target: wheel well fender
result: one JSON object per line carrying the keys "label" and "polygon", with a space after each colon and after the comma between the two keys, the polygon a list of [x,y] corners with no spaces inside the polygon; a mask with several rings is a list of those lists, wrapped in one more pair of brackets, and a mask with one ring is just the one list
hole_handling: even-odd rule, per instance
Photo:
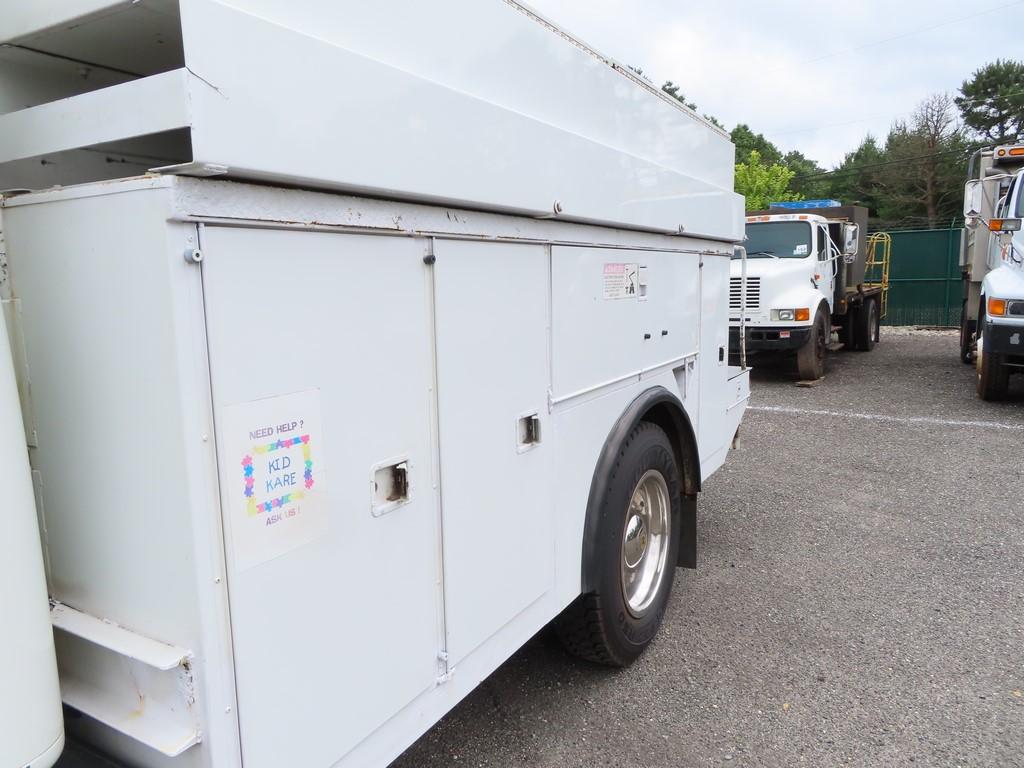
{"label": "wheel well fender", "polygon": [[[654,423],[664,431],[671,442],[683,484],[683,525],[679,535],[695,540],[696,495],[701,489],[699,456],[695,432],[680,399],[664,387],[656,386],[645,391],[632,401],[613,426],[606,439],[595,468],[587,504],[582,546],[581,579],[582,593],[588,593],[596,588],[595,578],[602,500],[608,491],[608,484],[612,468],[626,438],[638,424],[644,421]],[[695,567],[695,545],[691,547],[680,546],[680,565]]]}

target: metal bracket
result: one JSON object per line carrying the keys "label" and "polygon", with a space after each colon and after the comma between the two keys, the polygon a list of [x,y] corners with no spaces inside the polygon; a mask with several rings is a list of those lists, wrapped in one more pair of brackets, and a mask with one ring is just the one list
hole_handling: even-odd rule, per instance
{"label": "metal bracket", "polygon": [[210,177],[224,175],[228,173],[229,167],[225,165],[211,163],[195,162],[184,163],[157,167],[150,169],[150,173],[158,173],[168,175],[184,175],[198,177]]}
{"label": "metal bracket", "polygon": [[451,680],[455,672],[455,668],[447,668],[449,658],[448,653],[444,650],[440,650],[437,655],[438,662],[440,667],[446,670],[439,675],[436,680],[437,685],[441,685],[446,683]]}
{"label": "metal bracket", "polygon": [[140,635],[111,622],[87,614],[60,603],[52,603],[51,613],[58,653],[64,662],[60,671],[60,682],[63,701],[70,706],[169,757],[177,756],[202,740],[195,708],[195,678],[191,651]]}

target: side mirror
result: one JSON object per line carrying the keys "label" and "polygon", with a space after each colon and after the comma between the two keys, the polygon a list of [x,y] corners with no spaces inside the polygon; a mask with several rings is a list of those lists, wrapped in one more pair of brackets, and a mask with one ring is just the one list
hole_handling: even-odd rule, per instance
{"label": "side mirror", "polygon": [[858,251],[859,235],[859,225],[846,223],[843,227],[843,237],[844,241],[843,250],[843,255],[850,257],[856,256]]}
{"label": "side mirror", "polygon": [[984,198],[984,182],[980,179],[968,181],[965,186],[964,203],[963,211],[964,217],[966,220],[976,219],[981,216],[983,208]]}

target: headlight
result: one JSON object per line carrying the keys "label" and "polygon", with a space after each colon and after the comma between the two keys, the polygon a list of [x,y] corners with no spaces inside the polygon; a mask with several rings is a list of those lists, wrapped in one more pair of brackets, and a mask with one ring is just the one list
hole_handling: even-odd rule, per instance
{"label": "headlight", "polygon": [[791,321],[804,322],[809,320],[809,308],[797,308],[795,309],[775,309],[771,310],[771,317],[772,321],[780,322]]}
{"label": "headlight", "polygon": [[1017,300],[1019,301],[1011,301],[1007,303],[1007,310],[1006,314],[1012,316],[1024,316],[1024,301]]}

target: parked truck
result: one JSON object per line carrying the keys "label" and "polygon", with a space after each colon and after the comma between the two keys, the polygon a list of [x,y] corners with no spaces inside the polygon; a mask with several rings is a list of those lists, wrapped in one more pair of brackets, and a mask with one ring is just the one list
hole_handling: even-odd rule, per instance
{"label": "parked truck", "polygon": [[867,208],[841,205],[827,201],[814,201],[810,203],[778,204],[767,210],[748,213],[746,220],[746,265],[737,258],[733,261],[730,290],[730,348],[734,357],[741,352],[741,337],[745,343],[745,353],[770,352],[795,353],[798,372],[803,379],[816,380],[824,376],[826,355],[834,330],[846,347],[869,352],[878,341],[880,321],[884,315],[888,273],[888,242],[883,235],[867,237]]}
{"label": "parked truck", "polygon": [[1006,396],[1011,374],[1024,370],[1024,240],[1021,234],[1021,220],[1024,215],[1024,143],[983,149],[974,153],[969,161],[964,207],[966,226],[961,254],[961,263],[964,291],[961,320],[960,355],[963,362],[976,365],[976,392],[984,400],[1000,400]]}
{"label": "parked truck", "polygon": [[662,624],[676,567],[697,565],[697,498],[703,482],[725,462],[749,397],[748,372],[727,361],[729,261],[743,234],[743,202],[733,191],[733,149],[727,134],[515,1],[456,0],[428,3],[304,0],[65,0],[60,3],[6,3],[0,25],[0,188],[30,188],[0,197],[11,301],[24,351],[16,361],[48,580],[68,734],[129,765],[192,768],[385,766],[540,629],[553,621],[568,649],[592,661],[622,667],[638,657]]}

